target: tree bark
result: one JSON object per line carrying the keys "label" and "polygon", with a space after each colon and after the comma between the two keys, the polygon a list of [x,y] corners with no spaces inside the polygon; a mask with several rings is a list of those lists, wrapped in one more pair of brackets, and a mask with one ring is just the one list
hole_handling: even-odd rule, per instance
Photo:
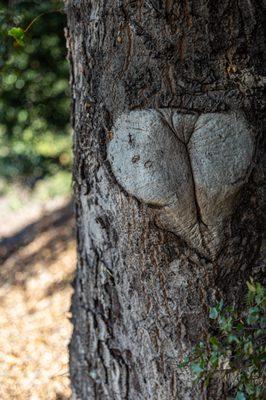
{"label": "tree bark", "polygon": [[259,273],[262,264],[263,198],[262,194],[263,174],[262,128],[263,116],[262,89],[263,82],[262,59],[263,40],[262,17],[263,3],[257,0],[220,1],[212,0],[141,0],[137,1],[105,0],[69,0],[66,4],[68,19],[67,40],[69,51],[73,97],[74,161],[74,183],[77,225],[78,263],[72,307],[74,331],[70,347],[70,368],[74,399],[142,400],[199,399],[227,399],[229,389],[221,382],[207,392],[200,384],[195,386],[189,372],[178,369],[178,364],[193,345],[209,333],[208,307],[221,297],[235,306],[240,306],[247,277]]}

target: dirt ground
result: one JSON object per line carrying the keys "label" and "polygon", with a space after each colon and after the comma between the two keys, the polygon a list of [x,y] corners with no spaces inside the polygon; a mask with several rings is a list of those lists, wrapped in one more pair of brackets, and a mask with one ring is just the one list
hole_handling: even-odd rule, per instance
{"label": "dirt ground", "polygon": [[7,213],[1,216],[0,243],[0,400],[14,399],[23,400],[65,400],[70,398],[70,391],[68,367],[68,345],[72,330],[69,311],[72,291],[71,284],[73,278],[75,266],[75,236],[71,202],[65,199],[44,209],[24,209],[21,215],[9,217]]}

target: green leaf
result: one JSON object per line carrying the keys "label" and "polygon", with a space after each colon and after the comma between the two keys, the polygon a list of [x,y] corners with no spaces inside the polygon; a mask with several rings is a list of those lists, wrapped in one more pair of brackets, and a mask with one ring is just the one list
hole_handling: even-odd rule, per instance
{"label": "green leaf", "polygon": [[249,354],[249,355],[253,354],[253,343],[250,341],[249,341],[245,343],[243,349],[245,354]]}
{"label": "green leaf", "polygon": [[210,359],[210,363],[212,367],[212,368],[216,369],[218,367],[219,359],[219,354],[217,352],[213,352],[211,355]]}
{"label": "green leaf", "polygon": [[250,313],[248,314],[257,314],[259,312],[259,308],[256,306],[257,307],[253,307],[249,308],[248,312]]}
{"label": "green leaf", "polygon": [[236,335],[232,334],[229,334],[227,339],[228,341],[228,343],[234,343],[232,342],[238,343],[239,341]]}
{"label": "green leaf", "polygon": [[245,387],[245,391],[248,393],[246,394],[252,395],[257,392],[256,391],[256,390],[254,385],[249,383],[250,384],[246,384]]}
{"label": "green leaf", "polygon": [[191,367],[192,372],[193,372],[197,375],[201,374],[203,372],[203,368],[199,365],[201,364],[195,363],[193,363],[192,362]]}
{"label": "green leaf", "polygon": [[244,393],[242,392],[237,392],[237,394],[235,398],[235,400],[246,400],[246,397]]}
{"label": "green leaf", "polygon": [[232,318],[230,317],[227,318],[223,316],[221,316],[219,320],[219,323],[220,327],[223,331],[230,332],[232,328]]}
{"label": "green leaf", "polygon": [[14,27],[8,30],[8,35],[14,38],[17,43],[21,46],[24,46],[25,42],[25,34],[23,29],[19,27]]}
{"label": "green leaf", "polygon": [[255,286],[257,294],[263,296],[265,296],[265,288],[258,282],[256,282]]}
{"label": "green leaf", "polygon": [[238,323],[236,327],[237,331],[239,332],[243,331],[244,327],[243,323]]}
{"label": "green leaf", "polygon": [[248,325],[252,325],[256,323],[258,321],[259,317],[259,315],[255,314],[256,315],[252,314],[248,316],[246,320]]}
{"label": "green leaf", "polygon": [[224,302],[222,299],[216,306],[217,310],[221,311],[223,307],[224,303]]}
{"label": "green leaf", "polygon": [[185,356],[182,362],[178,364],[179,369],[180,368],[183,368],[187,366],[189,362],[190,361],[188,356]]}
{"label": "green leaf", "polygon": [[218,315],[218,312],[216,308],[215,307],[211,307],[210,310],[209,314],[209,318],[214,320],[217,319]]}
{"label": "green leaf", "polygon": [[255,288],[253,280],[251,278],[250,282],[247,281],[246,283],[248,287],[249,291],[254,292],[256,291],[256,288]]}
{"label": "green leaf", "polygon": [[206,378],[204,381],[204,386],[207,388],[209,386],[210,382],[210,377],[208,374]]}
{"label": "green leaf", "polygon": [[211,337],[209,342],[210,342],[211,345],[215,346],[219,346],[219,339],[218,341],[217,337],[213,336],[214,337]]}

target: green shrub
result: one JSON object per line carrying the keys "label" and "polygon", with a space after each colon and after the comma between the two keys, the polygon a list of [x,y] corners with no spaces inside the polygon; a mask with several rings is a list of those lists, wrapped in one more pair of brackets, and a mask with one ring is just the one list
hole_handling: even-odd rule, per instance
{"label": "green shrub", "polygon": [[[68,65],[66,59],[66,49],[64,36],[65,16],[62,12],[50,12],[62,8],[62,3],[58,1],[36,1],[21,0],[9,8],[6,2],[0,1],[0,36],[1,40],[0,55],[0,174],[6,182],[20,182],[32,188],[39,179],[51,176],[61,171],[70,171],[71,165],[71,132],[69,124],[70,104],[70,97],[68,81]],[[33,20],[36,20],[25,34],[24,29],[30,25]]]}

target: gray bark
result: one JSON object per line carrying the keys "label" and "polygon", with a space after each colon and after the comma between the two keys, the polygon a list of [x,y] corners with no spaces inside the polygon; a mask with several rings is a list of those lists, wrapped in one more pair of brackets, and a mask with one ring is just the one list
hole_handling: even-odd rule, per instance
{"label": "gray bark", "polygon": [[221,399],[228,397],[228,387],[219,382],[207,392],[199,385],[194,385],[189,372],[178,369],[178,364],[189,349],[209,332],[208,308],[220,296],[239,307],[247,277],[260,271],[262,260],[262,232],[263,228],[262,199],[263,168],[262,135],[263,106],[262,101],[263,72],[262,67],[262,2],[257,0],[219,1],[193,0],[173,1],[69,0],[66,4],[68,19],[67,33],[73,94],[74,161],[74,179],[78,248],[78,263],[72,307],[74,331],[70,347],[73,399],[117,400]]}

